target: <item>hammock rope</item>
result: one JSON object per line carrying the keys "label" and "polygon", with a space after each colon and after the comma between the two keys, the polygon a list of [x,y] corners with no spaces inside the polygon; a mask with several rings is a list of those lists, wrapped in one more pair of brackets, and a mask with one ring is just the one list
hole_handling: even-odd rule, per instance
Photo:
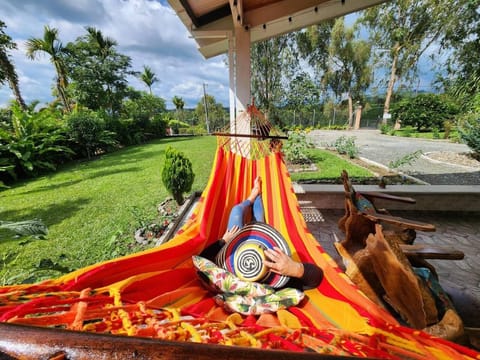
{"label": "hammock rope", "polygon": [[[348,278],[319,244],[310,232],[303,217],[281,152],[272,146],[271,139],[249,139],[251,147],[247,152],[244,147],[245,139],[219,136],[215,158],[207,185],[190,217],[173,239],[156,248],[93,265],[39,284],[0,286],[0,321],[91,332],[156,338],[160,339],[297,351],[314,351],[320,353],[391,359],[480,359],[480,354],[470,349],[400,325],[391,314],[368,299]],[[210,293],[201,286],[190,258],[221,237],[226,226],[231,207],[248,196],[256,176],[261,176],[266,222],[279,231],[289,244],[295,260],[315,263],[324,270],[324,278],[318,288],[305,291],[307,300],[295,307],[259,316],[243,316],[237,313],[229,314],[215,303]]]}

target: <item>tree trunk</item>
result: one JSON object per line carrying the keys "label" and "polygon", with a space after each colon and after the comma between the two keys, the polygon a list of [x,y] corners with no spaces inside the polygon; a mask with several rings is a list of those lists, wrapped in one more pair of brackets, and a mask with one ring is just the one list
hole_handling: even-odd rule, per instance
{"label": "tree trunk", "polygon": [[348,127],[350,130],[353,126],[353,101],[350,93],[349,92],[348,99],[348,115],[349,113],[348,122]]}
{"label": "tree trunk", "polygon": [[9,85],[14,94],[16,100],[22,110],[25,111],[27,110],[27,107],[21,95],[20,90],[18,84],[18,82],[13,79],[9,79]]}
{"label": "tree trunk", "polygon": [[386,124],[387,123],[387,119],[384,115],[389,114],[391,97],[392,97],[394,85],[396,80],[396,70],[398,59],[398,51],[395,51],[395,54],[392,60],[392,64],[391,68],[390,79],[388,85],[385,102],[384,105],[384,110],[383,115],[382,124]]}
{"label": "tree trunk", "polygon": [[59,95],[60,98],[64,106],[64,111],[68,113],[72,112],[71,111],[70,107],[65,91],[64,84],[63,86],[64,81],[61,80],[59,76],[57,79],[57,88]]}

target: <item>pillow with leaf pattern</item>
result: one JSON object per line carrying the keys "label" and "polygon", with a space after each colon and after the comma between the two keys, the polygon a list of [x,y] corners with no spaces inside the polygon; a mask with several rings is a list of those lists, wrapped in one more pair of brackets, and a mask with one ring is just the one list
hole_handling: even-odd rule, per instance
{"label": "pillow with leaf pattern", "polygon": [[272,313],[296,305],[302,301],[304,297],[304,293],[298,289],[290,288],[285,288],[277,291],[272,287],[254,282],[244,281],[227,271],[219,267],[211,261],[199,256],[193,256],[192,260],[200,279],[206,288],[217,294],[214,300],[227,311],[240,313],[244,315],[259,315],[265,313]]}

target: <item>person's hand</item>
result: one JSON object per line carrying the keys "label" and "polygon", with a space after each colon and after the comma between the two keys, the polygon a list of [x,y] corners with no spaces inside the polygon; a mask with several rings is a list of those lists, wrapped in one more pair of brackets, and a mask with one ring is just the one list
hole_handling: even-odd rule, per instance
{"label": "person's hand", "polygon": [[237,225],[233,225],[231,229],[227,229],[222,238],[225,242],[225,243],[229,243],[235,236],[236,234],[240,229]]}
{"label": "person's hand", "polygon": [[279,248],[275,247],[272,249],[266,249],[264,253],[268,259],[264,259],[264,264],[273,272],[282,275],[298,278],[302,277],[304,272],[304,268],[302,263],[297,262],[292,259]]}

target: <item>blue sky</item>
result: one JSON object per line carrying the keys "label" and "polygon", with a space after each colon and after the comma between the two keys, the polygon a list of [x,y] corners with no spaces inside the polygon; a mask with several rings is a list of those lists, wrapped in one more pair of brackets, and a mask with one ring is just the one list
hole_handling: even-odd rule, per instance
{"label": "blue sky", "polygon": [[[207,84],[206,91],[218,101],[228,106],[228,68],[222,55],[206,61],[197,50],[196,44],[174,12],[165,1],[139,0],[0,0],[0,19],[6,23],[6,33],[17,43],[18,49],[10,53],[18,74],[21,92],[27,103],[36,100],[45,103],[52,100],[51,92],[55,75],[53,67],[48,58],[44,56],[32,61],[25,56],[25,41],[31,37],[42,38],[45,24],[59,29],[59,37],[64,45],[85,33],[85,26],[94,26],[104,34],[116,40],[118,44],[118,51],[131,57],[133,70],[142,71],[144,65],[150,66],[160,81],[154,84],[153,89],[154,94],[165,99],[169,108],[173,108],[172,99],[175,95],[183,98],[187,107],[195,107],[203,95],[203,84]],[[12,98],[12,93],[7,84],[0,87],[0,107],[6,105]],[[132,76],[128,83],[138,90],[146,90],[145,85]]]}

